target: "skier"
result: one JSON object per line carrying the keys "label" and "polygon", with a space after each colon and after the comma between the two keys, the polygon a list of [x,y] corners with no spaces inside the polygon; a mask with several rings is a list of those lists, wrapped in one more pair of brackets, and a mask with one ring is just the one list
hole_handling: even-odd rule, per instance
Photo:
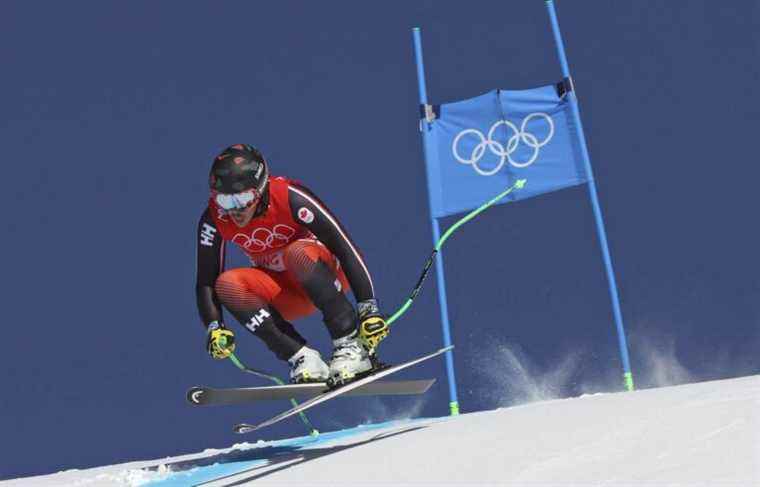
{"label": "skier", "polygon": [[[215,158],[210,173],[210,199],[198,225],[196,294],[200,316],[207,329],[206,351],[215,359],[226,359],[235,350],[234,332],[223,324],[221,307],[225,308],[247,329],[262,340],[278,358],[290,363],[290,378],[293,383],[331,381],[338,384],[347,382],[372,369],[376,347],[388,334],[389,328],[379,310],[370,274],[359,251],[335,216],[309,189],[294,180],[270,176],[268,164],[258,150],[248,144],[237,144],[229,147]],[[309,315],[320,310],[333,342],[332,358],[326,365],[319,352],[307,346],[306,341],[290,322]],[[229,241],[237,245],[250,259],[252,267],[224,270],[225,243]],[[358,302],[356,311],[346,295],[350,288]]]}

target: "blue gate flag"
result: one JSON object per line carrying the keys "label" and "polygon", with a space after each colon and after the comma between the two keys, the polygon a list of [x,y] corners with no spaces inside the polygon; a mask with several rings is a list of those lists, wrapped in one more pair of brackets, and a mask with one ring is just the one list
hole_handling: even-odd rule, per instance
{"label": "blue gate flag", "polygon": [[471,99],[440,105],[437,115],[425,137],[427,170],[429,183],[432,216],[443,217],[473,209],[521,179],[528,179],[525,188],[511,194],[500,203],[522,199],[584,183],[589,180],[578,143],[578,129],[574,124],[569,99],[560,95],[555,84],[524,90],[495,90]]}

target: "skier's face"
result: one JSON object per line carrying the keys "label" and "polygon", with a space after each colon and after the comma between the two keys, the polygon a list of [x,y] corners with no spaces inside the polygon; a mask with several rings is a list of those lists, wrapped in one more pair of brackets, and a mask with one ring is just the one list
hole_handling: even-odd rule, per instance
{"label": "skier's face", "polygon": [[258,205],[258,199],[242,209],[236,209],[227,211],[227,212],[234,223],[239,227],[245,227],[252,219]]}

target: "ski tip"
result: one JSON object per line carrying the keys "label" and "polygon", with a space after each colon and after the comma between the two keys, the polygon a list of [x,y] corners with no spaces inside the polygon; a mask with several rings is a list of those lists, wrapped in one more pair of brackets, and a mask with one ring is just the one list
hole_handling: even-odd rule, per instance
{"label": "ski tip", "polygon": [[429,379],[425,386],[424,390],[422,391],[423,393],[426,392],[435,384],[436,380],[434,377],[433,379]]}
{"label": "ski tip", "polygon": [[235,425],[233,429],[235,433],[240,434],[245,434],[253,431],[257,429],[257,427],[256,426],[244,423],[239,424]]}
{"label": "ski tip", "polygon": [[454,349],[455,347],[453,344],[439,349],[439,353],[444,352],[446,352]]}
{"label": "ski tip", "polygon": [[186,394],[186,398],[188,402],[195,405],[199,405],[203,404],[203,397],[206,391],[203,387],[194,386],[189,389]]}

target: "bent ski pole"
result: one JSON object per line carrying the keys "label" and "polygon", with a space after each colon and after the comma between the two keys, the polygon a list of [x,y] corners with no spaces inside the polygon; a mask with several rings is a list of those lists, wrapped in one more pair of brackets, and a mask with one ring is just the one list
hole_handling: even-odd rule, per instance
{"label": "bent ski pole", "polygon": [[478,208],[469,213],[451,226],[437,242],[431,254],[426,262],[421,275],[408,299],[387,321],[389,325],[396,321],[399,317],[403,315],[411,305],[413,301],[419,293],[433,263],[435,256],[440,250],[447,239],[460,227],[493,205],[516,189],[521,189],[526,185],[527,179],[519,179],[513,185]]}

